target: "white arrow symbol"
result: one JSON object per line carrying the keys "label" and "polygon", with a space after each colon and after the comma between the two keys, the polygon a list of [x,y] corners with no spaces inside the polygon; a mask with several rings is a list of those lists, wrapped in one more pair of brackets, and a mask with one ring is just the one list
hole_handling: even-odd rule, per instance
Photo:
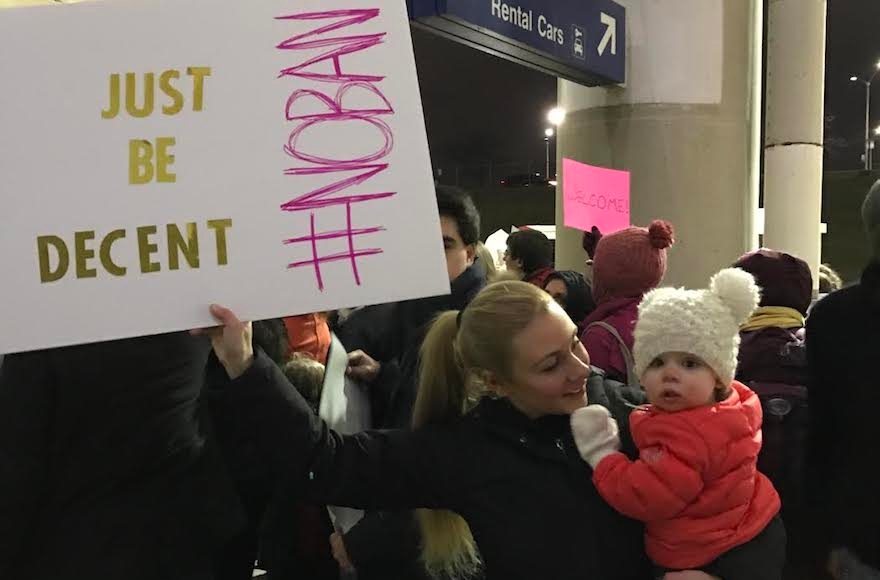
{"label": "white arrow symbol", "polygon": [[597,51],[600,56],[603,55],[610,41],[611,44],[611,54],[616,56],[616,20],[617,19],[603,12],[600,15],[601,22],[607,26],[604,36],[598,46]]}

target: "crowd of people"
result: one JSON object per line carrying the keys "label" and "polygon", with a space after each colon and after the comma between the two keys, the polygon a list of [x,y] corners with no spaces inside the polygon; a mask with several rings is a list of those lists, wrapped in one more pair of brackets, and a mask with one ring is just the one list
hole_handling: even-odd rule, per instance
{"label": "crowd of people", "polygon": [[[871,458],[878,433],[872,405],[880,293],[880,181],[866,195],[861,216],[873,256],[859,281],[846,287],[827,265],[819,271],[819,297],[809,265],[798,257],[765,247],[719,267],[703,290],[662,286],[675,228],[663,220],[604,234],[595,228],[583,236],[584,270],[554,270],[552,240],[530,228],[510,234],[501,268],[480,243],[480,215],[467,193],[439,185],[436,191],[450,290],[448,295],[249,323],[221,305],[210,305],[216,328],[7,355],[0,365],[0,579],[246,580],[259,568],[269,580],[391,579],[754,580],[880,580],[880,503],[873,488],[879,469]],[[343,436],[319,417],[333,335],[348,353],[347,379],[366,395],[372,429]],[[351,526],[339,525],[327,506],[361,508],[364,514]]]}

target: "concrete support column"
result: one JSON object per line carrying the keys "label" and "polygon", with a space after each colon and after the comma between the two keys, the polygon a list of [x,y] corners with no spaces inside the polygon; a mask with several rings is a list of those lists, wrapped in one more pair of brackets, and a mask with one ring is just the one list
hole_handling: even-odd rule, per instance
{"label": "concrete support column", "polygon": [[[656,217],[671,220],[677,229],[677,244],[671,251],[666,284],[704,287],[710,275],[757,245],[754,228],[759,177],[762,15],[762,0],[620,0],[627,8],[628,71],[626,87],[588,88],[565,81],[559,82],[559,103],[569,114],[558,135],[558,168],[564,156],[585,163],[632,171],[632,223],[643,226]],[[585,254],[580,243],[581,232],[562,227],[562,175],[557,196],[557,267],[583,270]]]}
{"label": "concrete support column", "polygon": [[768,13],[767,86],[764,152],[765,157],[764,204],[765,211],[764,246],[797,255],[808,262],[814,275],[814,283],[818,289],[818,268],[821,258],[821,235],[820,231],[823,159],[825,43],[827,0],[770,0]]}

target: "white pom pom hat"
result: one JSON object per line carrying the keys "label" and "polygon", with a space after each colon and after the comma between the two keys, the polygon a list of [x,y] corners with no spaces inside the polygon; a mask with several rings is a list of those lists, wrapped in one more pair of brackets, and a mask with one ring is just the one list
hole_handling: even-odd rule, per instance
{"label": "white pom pom hat", "polygon": [[729,385],[734,379],[737,364],[740,325],[747,321],[759,304],[760,291],[751,274],[736,268],[729,268],[719,272],[712,278],[708,289],[692,290],[669,288],[656,289],[646,294],[639,306],[639,315],[635,327],[633,352],[636,374],[641,377],[655,357],[667,352],[684,352],[699,356],[715,371],[723,385]]}

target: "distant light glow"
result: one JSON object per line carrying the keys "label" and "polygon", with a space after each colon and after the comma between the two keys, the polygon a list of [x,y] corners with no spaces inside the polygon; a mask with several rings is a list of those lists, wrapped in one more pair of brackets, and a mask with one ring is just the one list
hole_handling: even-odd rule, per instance
{"label": "distant light glow", "polygon": [[554,125],[557,126],[561,125],[564,121],[566,117],[566,110],[559,107],[555,107],[549,111],[547,117],[549,122]]}

